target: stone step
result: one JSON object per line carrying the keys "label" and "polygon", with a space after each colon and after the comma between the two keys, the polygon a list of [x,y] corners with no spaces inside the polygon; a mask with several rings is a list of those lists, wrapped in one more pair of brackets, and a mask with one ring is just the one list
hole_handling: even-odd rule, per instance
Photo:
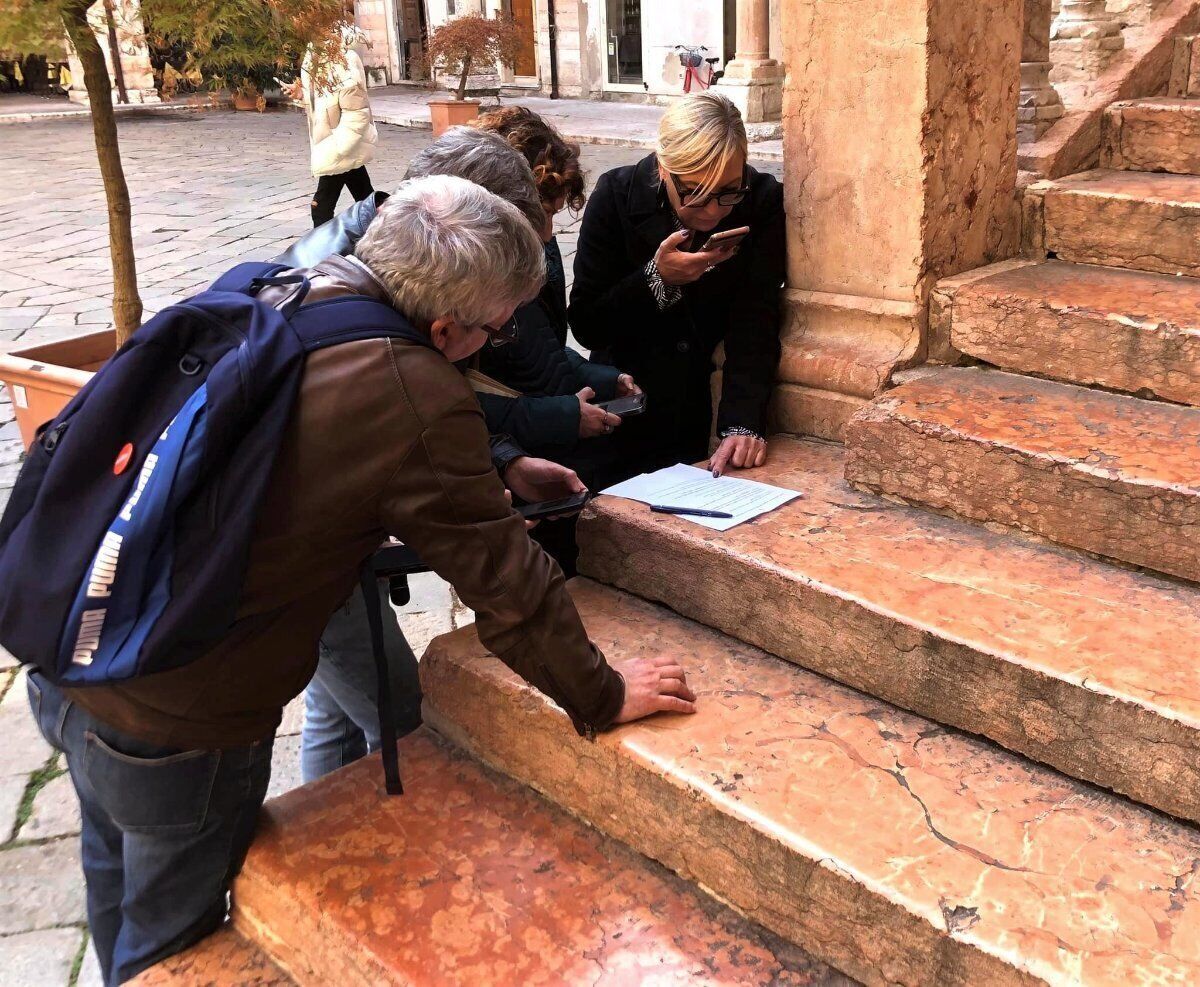
{"label": "stone step", "polygon": [[683,519],[654,514],[643,504],[604,496],[593,502],[579,523],[582,573],[650,599],[798,664],[932,719],[980,734],[1076,777],[1098,783],[1180,816],[1200,821],[1200,619],[1200,590],[1150,575],[1121,569],[1066,549],[856,492],[843,479],[845,450],[833,444],[774,437],[768,465],[745,475],[804,492],[804,498],[722,534]]}
{"label": "stone step", "polygon": [[234,890],[234,923],[305,985],[403,984],[424,987],[604,984],[850,986],[844,977],[711,899],[657,865],[587,827],[508,778],[501,778],[425,729],[400,743],[405,795],[391,798],[383,792],[380,757],[373,756],[267,803],[255,841]]}
{"label": "stone step", "polygon": [[1175,277],[1121,269],[1052,261],[1044,262],[1004,262],[939,283],[936,293],[950,343],[962,352],[1004,369],[1193,405],[1200,405],[1200,279]]}
{"label": "stone step", "polygon": [[294,987],[295,983],[263,950],[228,923],[218,932],[190,948],[157,964],[129,981],[127,987]]}
{"label": "stone step", "polygon": [[1195,175],[1200,174],[1200,100],[1159,97],[1116,102],[1104,112],[1100,161],[1102,168]]}
{"label": "stone step", "polygon": [[1044,248],[1062,260],[1171,274],[1200,275],[1200,177],[1115,170],[1095,170],[1056,180],[1038,189],[1044,197]]}
{"label": "stone step", "polygon": [[945,367],[891,390],[857,415],[847,427],[847,479],[857,486],[970,518],[1015,526],[1061,544],[1195,581],[1200,579],[1200,409],[1182,407],[991,370]]}
{"label": "stone step", "polygon": [[[1193,984],[1200,956],[1200,832],[1187,826],[844,687],[622,592],[577,579],[572,589],[593,639],[615,661],[666,653],[682,657],[699,701],[695,716],[662,716],[619,728],[591,742],[576,736],[564,714],[487,653],[470,627],[435,640],[421,663],[427,715],[436,728],[598,827],[713,891],[743,912],[869,985]],[[735,604],[744,614],[762,603],[749,588]]]}

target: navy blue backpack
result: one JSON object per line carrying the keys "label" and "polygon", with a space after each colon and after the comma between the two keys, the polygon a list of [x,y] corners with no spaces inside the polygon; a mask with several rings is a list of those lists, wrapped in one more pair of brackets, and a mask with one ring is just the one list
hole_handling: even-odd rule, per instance
{"label": "navy blue backpack", "polygon": [[[309,283],[297,274],[281,278],[282,265],[252,263],[236,266],[201,294],[165,309],[142,327],[37,436],[28,453],[0,525],[0,644],[54,682],[73,687],[113,683],[185,665],[207,652],[234,624],[258,510],[295,400],[307,353],[336,344],[375,337],[398,337],[429,345],[392,307],[371,299],[349,295],[300,307]],[[255,298],[264,285],[294,286],[279,308]],[[363,578],[369,608],[378,595],[373,578]],[[384,757],[396,754],[385,729]],[[378,661],[383,645],[371,620]],[[398,788],[398,773],[389,769],[389,789]],[[381,720],[387,690],[380,688]]]}

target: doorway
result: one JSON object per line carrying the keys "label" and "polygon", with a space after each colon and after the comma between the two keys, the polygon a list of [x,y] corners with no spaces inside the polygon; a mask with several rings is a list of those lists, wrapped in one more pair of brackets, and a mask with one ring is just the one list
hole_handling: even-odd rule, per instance
{"label": "doorway", "polygon": [[619,85],[640,85],[644,82],[642,54],[642,19],[641,0],[606,0],[607,28],[607,63],[609,83]]}
{"label": "doorway", "polygon": [[422,0],[402,0],[401,11],[401,20],[398,26],[400,46],[402,54],[402,78],[411,81],[425,81],[430,77],[428,61],[425,51],[425,42],[427,31],[425,16],[425,6]]}
{"label": "doorway", "polygon": [[514,74],[519,77],[537,77],[535,45],[535,25],[533,7],[533,0],[509,0],[509,10],[520,36],[520,46],[514,64]]}

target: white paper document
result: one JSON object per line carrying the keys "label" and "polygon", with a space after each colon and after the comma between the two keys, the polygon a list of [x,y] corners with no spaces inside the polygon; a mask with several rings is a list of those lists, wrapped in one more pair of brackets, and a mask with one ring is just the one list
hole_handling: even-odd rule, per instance
{"label": "white paper document", "polygon": [[714,478],[709,471],[687,465],[680,464],[648,474],[644,474],[601,491],[603,495],[618,496],[648,504],[694,508],[730,513],[732,518],[709,518],[690,515],[678,516],[714,530],[724,531],[759,516],[803,495],[799,492],[763,483],[730,476]]}

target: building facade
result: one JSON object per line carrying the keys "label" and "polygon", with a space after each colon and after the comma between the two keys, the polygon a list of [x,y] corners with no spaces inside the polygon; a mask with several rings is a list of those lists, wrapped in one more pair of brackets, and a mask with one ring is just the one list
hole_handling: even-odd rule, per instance
{"label": "building facade", "polygon": [[465,12],[512,16],[526,39],[514,67],[501,69],[500,82],[506,88],[549,95],[555,90],[562,97],[665,102],[684,93],[685,74],[677,45],[704,49],[702,56],[714,60],[712,69],[725,72],[739,51],[739,21],[745,21],[762,33],[760,56],[775,60],[779,50],[778,0],[594,0],[358,0],[357,20],[371,47],[363,54],[377,84],[422,80],[427,74],[421,44],[428,31]]}

